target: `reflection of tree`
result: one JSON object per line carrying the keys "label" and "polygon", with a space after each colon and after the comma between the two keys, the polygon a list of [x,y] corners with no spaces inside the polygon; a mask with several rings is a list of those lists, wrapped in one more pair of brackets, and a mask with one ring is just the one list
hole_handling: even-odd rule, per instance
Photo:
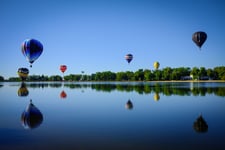
{"label": "reflection of tree", "polygon": [[91,84],[91,88],[96,90],[97,91],[111,92],[112,91],[116,89],[116,85],[114,84]]}
{"label": "reflection of tree", "polygon": [[134,88],[132,85],[124,84],[118,84],[117,86],[116,84],[116,89],[119,91],[131,92],[135,89]]}
{"label": "reflection of tree", "polygon": [[37,127],[41,124],[43,120],[43,116],[39,109],[31,102],[33,101],[30,101],[30,103],[22,114],[21,116],[21,120],[22,124],[24,127],[24,128],[28,129],[32,129]]}
{"label": "reflection of tree", "polygon": [[225,97],[225,87],[217,87],[219,88],[215,88],[214,91],[215,95]]}
{"label": "reflection of tree", "polygon": [[[139,94],[144,94],[157,93],[161,94],[161,93],[167,96],[175,95],[184,96],[190,96],[191,94],[195,96],[204,96],[207,94],[214,94],[218,96],[225,96],[225,87],[211,87],[203,86],[205,85],[199,86],[199,84],[179,83],[162,83],[154,82],[148,83],[150,82],[143,83],[145,82],[131,83],[116,82],[106,83],[102,82],[102,83],[73,83],[67,82],[69,83],[64,83],[64,86],[71,89],[90,88],[93,90],[107,92],[115,91],[116,90],[122,92],[136,92]],[[45,88],[49,87],[54,88],[59,88],[63,86],[62,82],[55,82],[37,83],[31,82],[33,83],[29,83],[25,86],[35,88]],[[194,86],[190,88],[190,85]]]}
{"label": "reflection of tree", "polygon": [[202,116],[201,114],[196,120],[193,125],[194,130],[199,133],[204,133],[208,131],[208,126],[206,122]]}

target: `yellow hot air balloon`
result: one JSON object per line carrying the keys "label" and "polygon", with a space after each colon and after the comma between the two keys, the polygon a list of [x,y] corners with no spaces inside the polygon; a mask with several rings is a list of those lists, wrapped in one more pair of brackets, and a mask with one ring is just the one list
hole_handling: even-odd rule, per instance
{"label": "yellow hot air balloon", "polygon": [[154,68],[157,69],[158,69],[160,65],[158,61],[157,61],[155,62],[154,63]]}
{"label": "yellow hot air balloon", "polygon": [[19,68],[17,72],[19,76],[22,80],[22,81],[26,80],[27,77],[29,73],[29,70],[26,68]]}

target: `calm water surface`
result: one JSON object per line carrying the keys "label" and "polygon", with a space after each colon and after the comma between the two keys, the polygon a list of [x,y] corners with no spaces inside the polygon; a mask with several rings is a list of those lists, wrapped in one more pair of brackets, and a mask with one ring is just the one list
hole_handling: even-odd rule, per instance
{"label": "calm water surface", "polygon": [[129,149],[146,150],[152,149],[157,150],[180,149],[184,150],[197,149],[210,149],[225,150],[225,83],[212,83],[208,82],[200,83],[196,82],[192,83],[154,82],[98,82],[48,83],[17,83],[0,83],[0,145],[0,150],[11,149],[78,149],[82,150],[89,149]]}

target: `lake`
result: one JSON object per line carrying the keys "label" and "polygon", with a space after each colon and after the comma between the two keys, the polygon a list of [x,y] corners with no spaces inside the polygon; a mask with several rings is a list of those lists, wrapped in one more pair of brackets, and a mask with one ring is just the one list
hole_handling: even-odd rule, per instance
{"label": "lake", "polygon": [[15,82],[0,82],[0,116],[1,120],[0,127],[0,150],[17,149],[67,149],[90,150],[97,149],[112,150],[116,149],[127,150],[147,150],[151,149],[158,150],[185,150],[196,149],[213,150],[225,150],[225,82],[64,82],[29,82],[25,83]]}

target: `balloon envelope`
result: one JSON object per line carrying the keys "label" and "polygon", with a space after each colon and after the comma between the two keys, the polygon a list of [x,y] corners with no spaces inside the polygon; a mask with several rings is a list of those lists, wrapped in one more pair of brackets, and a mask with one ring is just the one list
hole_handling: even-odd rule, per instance
{"label": "balloon envelope", "polygon": [[126,57],[125,58],[128,63],[130,63],[132,61],[133,57],[133,55],[132,54],[128,54],[124,56]]}
{"label": "balloon envelope", "polygon": [[199,32],[195,32],[192,36],[192,39],[195,44],[200,48],[201,48],[202,44],[203,45],[207,38],[207,34],[206,33],[202,31],[197,31]]}
{"label": "balloon envelope", "polygon": [[67,70],[67,66],[65,65],[61,65],[60,68],[61,72],[63,73]]}
{"label": "balloon envelope", "polygon": [[158,69],[160,65],[159,62],[155,61],[157,62],[154,62],[154,68],[157,69]]}
{"label": "balloon envelope", "polygon": [[29,70],[26,68],[19,68],[17,72],[19,76],[23,81],[26,80],[27,77],[29,73]]}
{"label": "balloon envelope", "polygon": [[30,67],[32,67],[32,63],[42,54],[43,50],[43,45],[38,40],[32,39],[26,39],[22,44],[22,52],[25,57],[26,57],[30,64]]}

